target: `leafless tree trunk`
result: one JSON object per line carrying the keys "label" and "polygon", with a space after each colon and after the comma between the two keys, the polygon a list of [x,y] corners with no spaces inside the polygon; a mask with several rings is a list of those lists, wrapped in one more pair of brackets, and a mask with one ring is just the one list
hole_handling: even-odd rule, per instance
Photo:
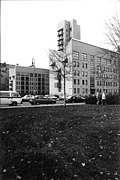
{"label": "leafless tree trunk", "polygon": [[68,58],[70,55],[71,54],[65,51],[67,50],[65,50],[62,52],[54,50],[50,50],[49,55],[49,59],[50,63],[49,61],[50,66],[54,69],[50,70],[52,71],[52,73],[58,74],[63,78],[63,82],[64,88],[63,87],[64,95],[64,107],[66,107],[66,81],[67,75],[68,77],[71,72],[72,63],[69,61],[67,60],[70,58]]}

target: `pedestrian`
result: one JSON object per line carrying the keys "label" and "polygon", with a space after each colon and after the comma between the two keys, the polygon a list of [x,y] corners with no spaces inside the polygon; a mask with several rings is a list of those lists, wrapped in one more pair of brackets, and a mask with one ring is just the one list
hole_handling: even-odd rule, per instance
{"label": "pedestrian", "polygon": [[99,93],[99,97],[98,95],[99,101],[99,105],[101,105],[102,101],[102,95],[100,91]]}
{"label": "pedestrian", "polygon": [[105,91],[103,91],[102,96],[102,104],[105,105],[106,101],[106,96]]}
{"label": "pedestrian", "polygon": [[97,105],[101,104],[100,103],[100,95],[99,90],[97,90],[96,97],[97,101]]}

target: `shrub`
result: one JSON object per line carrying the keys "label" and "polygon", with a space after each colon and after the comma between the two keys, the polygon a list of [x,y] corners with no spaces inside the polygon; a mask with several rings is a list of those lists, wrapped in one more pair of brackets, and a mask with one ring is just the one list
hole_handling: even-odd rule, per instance
{"label": "shrub", "polygon": [[120,96],[115,94],[114,95],[110,94],[106,96],[106,104],[110,105],[111,104],[120,104]]}
{"label": "shrub", "polygon": [[86,97],[86,104],[96,104],[97,102],[97,100],[96,96],[92,95],[90,95]]}

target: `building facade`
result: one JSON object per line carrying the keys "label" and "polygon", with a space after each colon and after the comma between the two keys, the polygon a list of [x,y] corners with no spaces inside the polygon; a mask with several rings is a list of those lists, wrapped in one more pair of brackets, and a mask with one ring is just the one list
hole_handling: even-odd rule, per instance
{"label": "building facade", "polygon": [[8,91],[9,89],[9,69],[12,67],[14,67],[14,65],[12,65],[4,63],[0,63],[0,90],[3,91]]}
{"label": "building facade", "polygon": [[34,66],[28,67],[18,66],[14,66],[14,67],[9,69],[9,90],[13,90],[18,92],[22,95],[27,94],[49,94],[49,70],[47,69],[35,68]]}
{"label": "building facade", "polygon": [[[70,38],[70,39],[66,47],[66,53],[67,51],[70,53],[64,55],[68,57],[68,62],[66,65],[66,69],[70,67],[70,70],[68,74],[66,74],[66,95],[73,95],[77,96],[81,95],[86,96],[84,95],[95,94],[98,89],[101,93],[104,89],[107,94],[111,93],[112,94],[116,93],[117,95],[120,91],[120,54],[95,46],[82,42],[79,39],[75,38]],[[54,72],[55,71],[50,65],[50,94],[55,94],[62,95],[64,94],[64,90],[63,77],[59,75]],[[58,50],[60,51],[64,50],[62,48]],[[73,25],[72,30],[74,30],[74,26]],[[80,32],[78,29],[78,33]],[[55,62],[57,63],[57,59]],[[62,62],[61,65],[62,67]]]}
{"label": "building facade", "polygon": [[71,38],[77,39],[80,40],[80,25],[78,25],[76,20],[74,19],[70,21],[65,20],[58,24],[58,32],[57,30],[58,34],[58,51],[63,51],[63,50],[68,44]]}

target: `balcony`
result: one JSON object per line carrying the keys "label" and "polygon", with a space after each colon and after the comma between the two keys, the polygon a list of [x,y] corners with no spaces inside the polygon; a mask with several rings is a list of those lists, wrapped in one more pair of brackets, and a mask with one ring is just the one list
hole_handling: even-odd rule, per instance
{"label": "balcony", "polygon": [[59,47],[58,51],[63,51],[63,47]]}
{"label": "balcony", "polygon": [[59,41],[61,42],[58,42],[58,46],[63,46],[64,42],[63,44],[63,41]]}

